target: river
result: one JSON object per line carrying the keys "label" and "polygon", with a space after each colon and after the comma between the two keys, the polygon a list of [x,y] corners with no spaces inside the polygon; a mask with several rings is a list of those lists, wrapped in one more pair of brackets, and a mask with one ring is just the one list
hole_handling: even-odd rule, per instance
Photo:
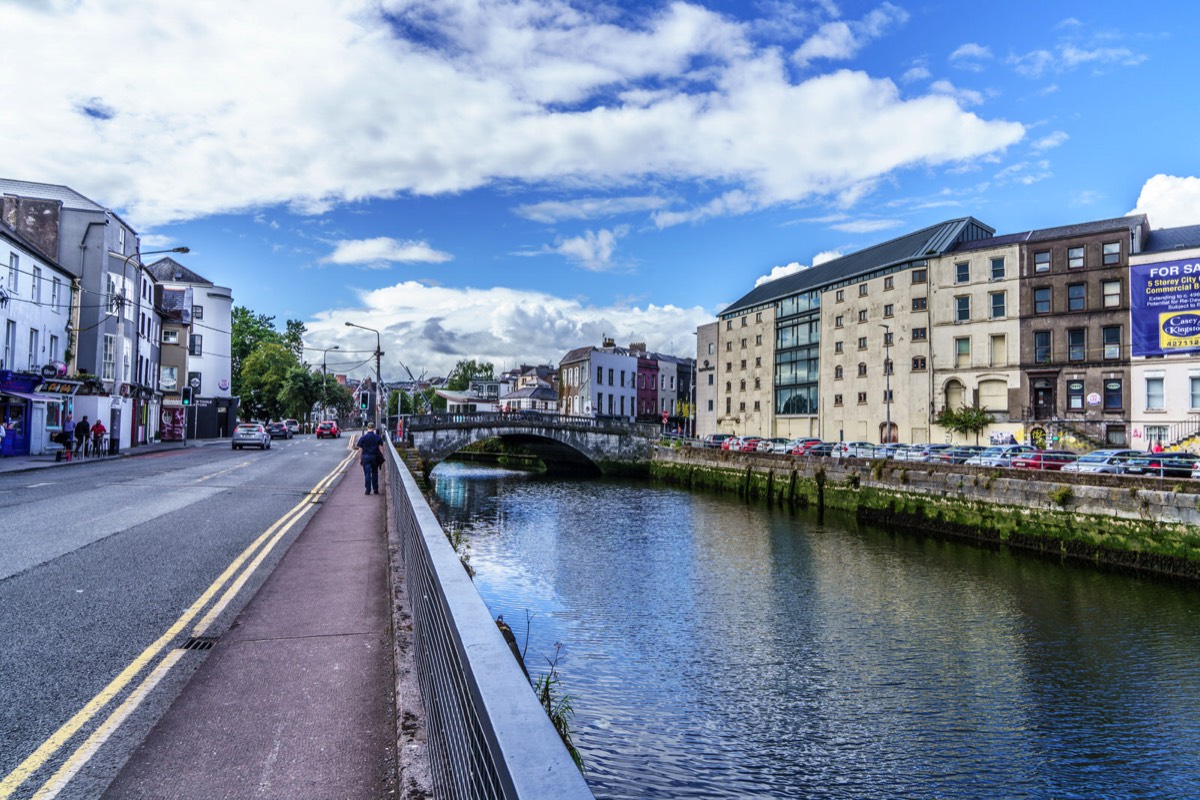
{"label": "river", "polygon": [[443,526],[462,533],[478,588],[493,616],[504,615],[524,650],[531,675],[545,673],[561,642],[557,669],[574,706],[573,737],[587,765],[586,778],[597,798],[955,798],[1200,798],[1200,589],[858,525],[849,517],[796,513],[718,496],[636,482],[559,480],[477,465],[445,463],[433,472]]}

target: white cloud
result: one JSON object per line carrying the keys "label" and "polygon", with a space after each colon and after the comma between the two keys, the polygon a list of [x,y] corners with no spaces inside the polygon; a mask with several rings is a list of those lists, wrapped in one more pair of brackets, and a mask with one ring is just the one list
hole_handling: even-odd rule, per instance
{"label": "white cloud", "polygon": [[[794,82],[776,49],[752,45],[745,26],[694,4],[675,1],[623,26],[597,11],[553,0],[389,0],[381,7],[359,0],[263,0],[226,7],[217,15],[206,5],[149,0],[134,4],[75,2],[35,10],[29,5],[6,5],[2,44],[10,63],[38,63],[36,82],[14,69],[0,74],[0,88],[10,106],[22,109],[22,124],[0,127],[0,151],[21,154],[23,179],[65,184],[118,211],[137,228],[282,204],[306,215],[324,213],[339,204],[402,195],[429,196],[498,185],[611,189],[653,181],[684,181],[717,197],[710,207],[701,199],[692,219],[827,195],[853,202],[880,177],[903,168],[958,164],[1000,151],[1022,138],[1023,125],[970,115],[949,98],[933,95],[902,99],[893,82],[846,70]],[[903,10],[885,3],[858,22],[846,23],[857,48],[906,19]],[[138,47],[111,47],[113,41],[137,41]],[[54,136],[29,137],[28,130],[54,131]]]}
{"label": "white cloud", "polygon": [[1062,131],[1055,131],[1032,142],[1030,146],[1035,152],[1039,152],[1055,148],[1063,144],[1070,138],[1068,134]]}
{"label": "white cloud", "polygon": [[1039,78],[1048,73],[1060,74],[1084,66],[1090,66],[1097,71],[1104,71],[1117,67],[1130,67],[1143,63],[1148,58],[1143,54],[1137,53],[1125,47],[1106,47],[1084,48],[1071,43],[1060,43],[1053,51],[1046,49],[1037,49],[1022,55],[1014,54],[1006,60],[1019,74],[1031,78]]}
{"label": "white cloud", "polygon": [[661,230],[675,225],[698,222],[711,218],[744,214],[754,210],[755,205],[753,199],[743,191],[735,190],[714,199],[700,207],[685,211],[659,211],[652,215],[655,225]]}
{"label": "white cloud", "polygon": [[814,267],[841,257],[845,254],[839,250],[821,251],[813,257],[813,265]]}
{"label": "white cloud", "polygon": [[931,70],[924,66],[918,65],[906,70],[901,77],[901,81],[907,83],[916,82],[922,80],[926,80],[932,76]]}
{"label": "white cloud", "polygon": [[548,201],[517,206],[513,210],[517,215],[532,221],[549,224],[564,220],[581,220],[615,216],[652,210],[661,208],[668,202],[663,198],[651,196],[631,196],[608,198],[586,198],[564,201]]}
{"label": "white cloud", "polygon": [[815,60],[845,60],[853,57],[863,48],[895,26],[903,25],[908,20],[908,13],[895,5],[885,2],[858,21],[832,21],[821,26],[814,35],[804,42],[793,54],[793,59],[799,66],[807,66]]}
{"label": "white cloud", "polygon": [[[700,325],[713,321],[710,310],[663,305],[598,307],[548,294],[500,287],[453,289],[409,281],[379,289],[359,292],[359,307],[330,310],[305,322],[310,343],[326,347],[338,344],[342,350],[373,351],[375,335],[343,325],[347,320],[379,329],[385,355],[383,367],[385,381],[404,377],[394,353],[416,374],[447,375],[459,359],[470,358],[492,362],[498,369],[525,363],[556,362],[572,348],[593,344],[599,346],[605,333],[620,342],[645,341],[652,350],[669,353],[673,341],[678,355],[695,356],[693,331]],[[363,363],[358,369],[364,376],[373,364]]]}
{"label": "white cloud", "polygon": [[939,80],[932,83],[930,86],[931,91],[951,97],[955,98],[962,106],[977,105],[982,104],[984,98],[981,93],[977,91],[957,88],[951,82],[944,80]]}
{"label": "white cloud", "polygon": [[602,271],[612,268],[612,257],[615,251],[617,240],[628,233],[628,226],[619,226],[612,230],[586,231],[583,235],[558,241],[555,245],[546,247],[545,251],[563,255],[585,269],[592,271]]}
{"label": "white cloud", "polygon": [[861,219],[839,223],[831,226],[836,230],[853,233],[871,233],[898,227],[904,224],[902,220],[886,219]]}
{"label": "white cloud", "polygon": [[809,266],[800,264],[799,262],[792,262],[786,265],[773,267],[770,273],[756,279],[754,286],[757,287],[761,285],[804,270],[809,269]]}
{"label": "white cloud", "polygon": [[964,70],[975,72],[981,72],[984,68],[984,62],[992,60],[993,56],[988,47],[974,43],[966,43],[955,49],[950,55],[948,60],[953,67]]}
{"label": "white cloud", "polygon": [[1200,224],[1200,177],[1185,177],[1157,174],[1145,182],[1140,193],[1136,208],[1129,213],[1143,213],[1148,216],[1152,228],[1169,228]]}
{"label": "white cloud", "polygon": [[423,241],[400,241],[387,237],[377,237],[363,240],[344,240],[336,242],[334,252],[325,258],[321,259],[322,263],[360,265],[381,268],[387,267],[387,262],[416,263],[441,263],[452,260],[452,255],[434,249]]}

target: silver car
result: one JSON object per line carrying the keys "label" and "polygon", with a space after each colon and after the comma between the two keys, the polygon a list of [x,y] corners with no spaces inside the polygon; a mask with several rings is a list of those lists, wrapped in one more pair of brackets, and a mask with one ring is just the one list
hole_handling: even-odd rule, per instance
{"label": "silver car", "polygon": [[248,446],[264,450],[271,448],[271,438],[264,425],[260,423],[240,423],[234,431],[232,438],[232,448],[236,451]]}
{"label": "silver car", "polygon": [[1082,455],[1075,461],[1062,467],[1062,472],[1068,472],[1100,474],[1121,474],[1125,463],[1131,459],[1145,455],[1143,451],[1127,449],[1101,449]]}
{"label": "silver car", "polygon": [[965,464],[975,466],[1008,467],[1012,466],[1012,459],[1023,454],[1034,452],[1038,449],[1029,445],[1002,445],[988,447],[983,451],[967,459]]}

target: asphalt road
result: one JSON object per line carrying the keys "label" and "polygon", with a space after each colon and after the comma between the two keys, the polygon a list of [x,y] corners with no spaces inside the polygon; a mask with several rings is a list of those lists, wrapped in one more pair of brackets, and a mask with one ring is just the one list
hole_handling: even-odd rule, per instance
{"label": "asphalt road", "polygon": [[205,650],[177,651],[194,636],[220,637],[305,525],[321,496],[311,494],[348,454],[349,438],[319,440],[303,436],[274,442],[270,451],[232,450],[227,445],[176,450],[60,468],[0,475],[0,799],[33,797],[43,786],[59,784],[57,798],[93,798],[99,795],[206,656]]}

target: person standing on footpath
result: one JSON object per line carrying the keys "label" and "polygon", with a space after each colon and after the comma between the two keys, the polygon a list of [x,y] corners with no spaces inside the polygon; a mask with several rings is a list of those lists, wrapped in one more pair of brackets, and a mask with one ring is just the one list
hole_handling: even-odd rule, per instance
{"label": "person standing on footpath", "polygon": [[62,427],[62,432],[63,456],[66,461],[70,461],[74,450],[75,428],[74,422],[72,414],[68,413]]}
{"label": "person standing on footpath", "polygon": [[361,449],[360,463],[363,469],[364,477],[365,494],[379,494],[378,483],[378,477],[379,467],[383,458],[382,450],[383,440],[375,431],[375,424],[372,422],[367,424],[367,432],[360,437],[356,446]]}
{"label": "person standing on footpath", "polygon": [[90,425],[87,415],[84,415],[81,421],[75,425],[74,433],[75,439],[75,446],[78,454],[86,454],[86,443],[90,433]]}

